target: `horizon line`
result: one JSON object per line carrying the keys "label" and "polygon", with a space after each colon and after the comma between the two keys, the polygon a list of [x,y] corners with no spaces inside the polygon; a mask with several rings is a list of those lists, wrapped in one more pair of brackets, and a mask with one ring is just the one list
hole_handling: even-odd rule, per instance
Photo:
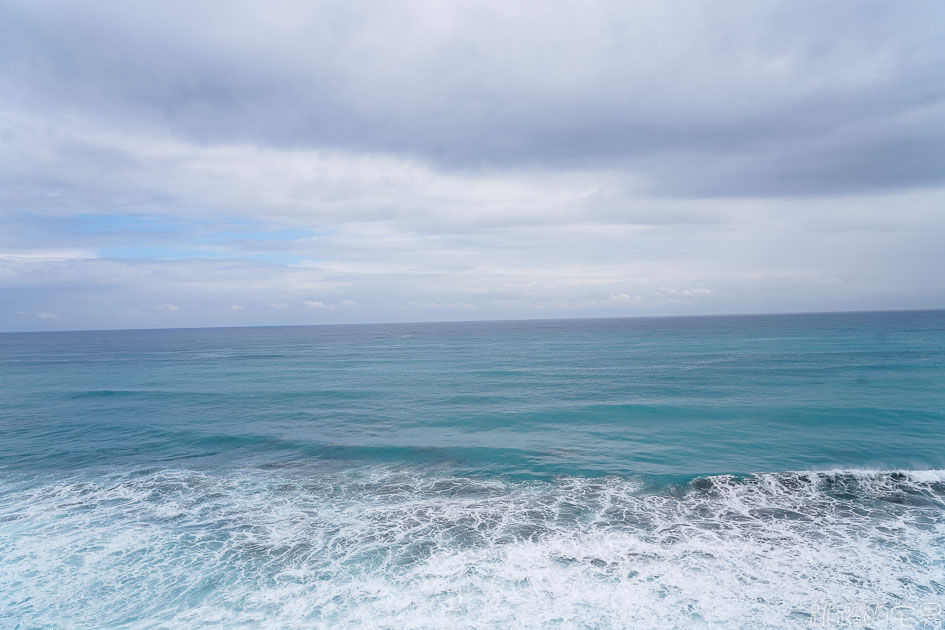
{"label": "horizon line", "polygon": [[214,330],[268,328],[324,327],[353,326],[382,326],[440,324],[460,324],[518,322],[539,322],[630,319],[688,319],[725,317],[727,318],[768,316],[823,315],[928,312],[945,311],[945,307],[931,308],[804,311],[697,314],[604,316],[512,318],[461,320],[378,321],[364,322],[345,322],[302,324],[269,324],[226,326],[183,326],[140,328],[112,328],[54,329],[17,331],[0,331],[0,335],[59,333],[100,332],[171,331],[178,330]]}

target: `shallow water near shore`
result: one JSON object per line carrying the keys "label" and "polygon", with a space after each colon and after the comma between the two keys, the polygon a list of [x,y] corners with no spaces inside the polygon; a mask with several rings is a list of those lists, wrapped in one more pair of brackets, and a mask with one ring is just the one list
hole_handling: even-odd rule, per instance
{"label": "shallow water near shore", "polygon": [[945,594],[945,311],[922,312],[13,334],[0,334],[0,625],[15,627],[383,627],[768,628],[833,627],[855,604],[873,616],[858,627],[901,621],[915,627],[941,627],[934,606]]}

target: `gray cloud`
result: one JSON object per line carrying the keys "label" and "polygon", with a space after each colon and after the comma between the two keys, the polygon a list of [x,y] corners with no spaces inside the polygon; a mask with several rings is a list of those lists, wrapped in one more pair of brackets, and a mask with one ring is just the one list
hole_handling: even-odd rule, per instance
{"label": "gray cloud", "polygon": [[292,147],[384,152],[422,158],[454,169],[502,165],[609,167],[641,173],[647,187],[666,194],[770,195],[829,194],[942,183],[945,146],[942,100],[945,95],[945,7],[938,2],[694,2],[667,4],[659,2],[514,3],[318,3],[240,4],[224,8],[216,3],[4,3],[1,84],[11,102],[63,115],[69,113],[161,129],[201,142],[246,142]]}

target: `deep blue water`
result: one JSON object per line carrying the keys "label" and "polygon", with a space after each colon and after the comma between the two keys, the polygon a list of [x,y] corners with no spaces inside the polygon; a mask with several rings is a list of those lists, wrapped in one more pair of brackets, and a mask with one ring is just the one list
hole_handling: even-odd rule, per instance
{"label": "deep blue water", "polygon": [[0,334],[0,627],[752,627],[834,627],[853,601],[876,617],[894,609],[914,627],[941,627],[933,605],[945,600],[945,332],[945,311],[800,315]]}

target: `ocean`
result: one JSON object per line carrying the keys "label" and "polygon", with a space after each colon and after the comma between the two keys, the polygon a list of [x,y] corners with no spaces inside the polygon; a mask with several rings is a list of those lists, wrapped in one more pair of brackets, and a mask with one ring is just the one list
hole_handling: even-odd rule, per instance
{"label": "ocean", "polygon": [[0,628],[661,628],[944,627],[945,576],[945,311],[896,312],[0,334]]}

